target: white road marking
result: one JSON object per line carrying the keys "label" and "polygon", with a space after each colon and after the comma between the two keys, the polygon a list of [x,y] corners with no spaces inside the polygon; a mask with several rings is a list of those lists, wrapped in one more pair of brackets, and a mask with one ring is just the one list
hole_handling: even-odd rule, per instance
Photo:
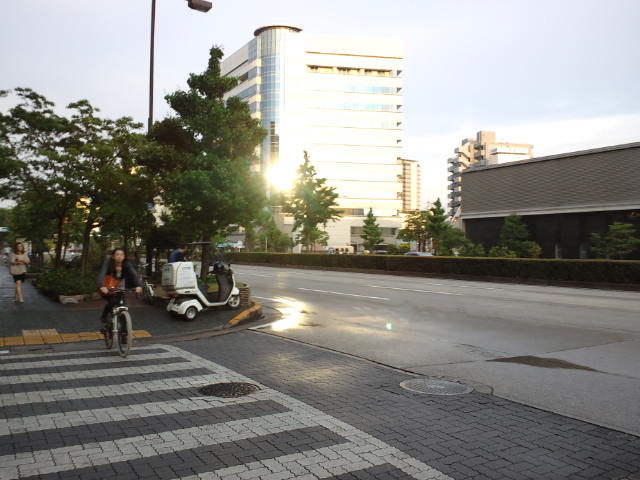
{"label": "white road marking", "polygon": [[382,286],[370,285],[360,285],[362,286],[371,288],[375,288],[395,290],[415,292],[428,293],[448,295],[460,296],[463,294],[457,293],[445,292],[439,291],[435,291],[416,289],[410,289],[395,287]]}
{"label": "white road marking", "polygon": [[388,301],[390,299],[388,298],[382,297],[370,296],[354,294],[340,292],[328,291],[316,289],[310,289],[306,288],[298,287],[298,290],[309,291],[315,292],[332,294],[345,296],[349,296],[366,298],[382,300]]}
{"label": "white road marking", "polygon": [[[0,434],[15,433],[97,424],[108,421],[120,421],[203,409],[238,404],[250,405],[253,401],[272,401],[284,407],[287,411],[263,415],[260,411],[241,419],[113,439],[84,443],[72,438],[56,447],[0,456],[0,480],[15,480],[28,476],[67,472],[72,475],[80,469],[161,456],[207,446],[213,446],[308,428],[321,427],[340,437],[335,444],[307,451],[302,445],[299,452],[200,473],[186,478],[190,480],[221,478],[256,478],[262,474],[284,478],[299,478],[304,475],[315,478],[326,478],[389,463],[413,479],[452,480],[448,476],[374,437],[307,404],[259,383],[260,391],[249,397],[238,399],[215,399],[196,397],[129,405],[117,408],[105,407],[92,410],[81,410],[6,419],[0,423]],[[173,346],[162,345],[169,355],[180,356],[188,365],[217,372],[228,381],[258,383],[224,367]],[[53,366],[66,364],[64,358],[57,361],[49,360]],[[62,395],[51,399],[51,403],[69,399]],[[34,363],[33,358],[27,358],[28,363]],[[140,373],[146,367],[137,367]],[[83,397],[87,392],[77,392]]]}

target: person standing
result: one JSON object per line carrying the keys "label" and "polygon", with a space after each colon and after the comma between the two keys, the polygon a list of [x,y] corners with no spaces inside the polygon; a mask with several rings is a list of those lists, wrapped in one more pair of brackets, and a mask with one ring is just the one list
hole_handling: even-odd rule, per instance
{"label": "person standing", "polygon": [[24,249],[24,245],[21,243],[16,243],[13,252],[10,256],[10,272],[13,277],[15,284],[15,302],[24,303],[24,300],[22,292],[22,285],[25,280],[27,268],[26,266],[30,264],[30,260]]}
{"label": "person standing", "polygon": [[185,261],[185,255],[186,247],[184,246],[179,246],[179,247],[171,252],[168,258],[168,263],[181,262]]}

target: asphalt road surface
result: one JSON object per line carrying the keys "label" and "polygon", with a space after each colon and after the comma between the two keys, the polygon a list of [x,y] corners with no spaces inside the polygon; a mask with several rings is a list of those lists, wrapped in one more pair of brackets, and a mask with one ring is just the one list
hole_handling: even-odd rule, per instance
{"label": "asphalt road surface", "polygon": [[539,408],[634,434],[640,436],[640,293],[634,292],[450,280],[440,279],[236,265],[237,279],[249,283],[254,297],[283,313],[282,319],[260,329],[265,332],[354,355],[408,371],[466,382],[480,389],[490,387],[496,395]]}

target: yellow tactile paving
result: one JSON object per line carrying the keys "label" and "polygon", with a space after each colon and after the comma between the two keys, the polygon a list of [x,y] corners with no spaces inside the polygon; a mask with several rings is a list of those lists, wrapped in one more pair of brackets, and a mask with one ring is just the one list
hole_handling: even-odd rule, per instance
{"label": "yellow tactile paving", "polygon": [[43,339],[45,344],[50,344],[63,343],[63,341],[62,337],[58,334],[54,335],[43,335]]}
{"label": "yellow tactile paving", "polygon": [[102,338],[102,335],[98,332],[79,332],[78,334],[82,340],[97,340]]}
{"label": "yellow tactile paving", "polygon": [[134,338],[142,338],[151,337],[152,335],[148,332],[144,330],[134,330],[133,332]]}
{"label": "yellow tactile paving", "polygon": [[[99,340],[103,338],[102,333],[96,332],[58,333],[56,329],[42,329],[38,330],[23,330],[21,336],[7,337],[0,337],[0,347],[6,346],[29,345],[52,344],[84,341]],[[148,331],[142,330],[136,330],[133,332],[134,338],[147,338],[152,336]]]}
{"label": "yellow tactile paving", "polygon": [[61,336],[64,342],[74,342],[81,341],[81,340],[80,336],[76,333],[62,333]]}

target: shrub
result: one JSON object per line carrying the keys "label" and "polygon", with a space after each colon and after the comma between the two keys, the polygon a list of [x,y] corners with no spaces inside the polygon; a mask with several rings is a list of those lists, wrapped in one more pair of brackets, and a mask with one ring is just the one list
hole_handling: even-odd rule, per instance
{"label": "shrub", "polygon": [[640,284],[640,261],[626,261],[551,259],[496,258],[470,257],[417,257],[382,255],[346,255],[254,253],[230,253],[227,258],[232,262],[255,263],[276,265],[307,266],[330,268],[349,268],[409,272],[414,272],[422,274],[469,275],[483,277],[496,277],[526,279],[536,279],[558,281]]}
{"label": "shrub", "polygon": [[81,295],[91,293],[97,291],[96,278],[96,274],[82,274],[79,270],[65,269],[56,269],[47,271],[39,275],[35,283],[38,288],[46,294],[55,295]]}

